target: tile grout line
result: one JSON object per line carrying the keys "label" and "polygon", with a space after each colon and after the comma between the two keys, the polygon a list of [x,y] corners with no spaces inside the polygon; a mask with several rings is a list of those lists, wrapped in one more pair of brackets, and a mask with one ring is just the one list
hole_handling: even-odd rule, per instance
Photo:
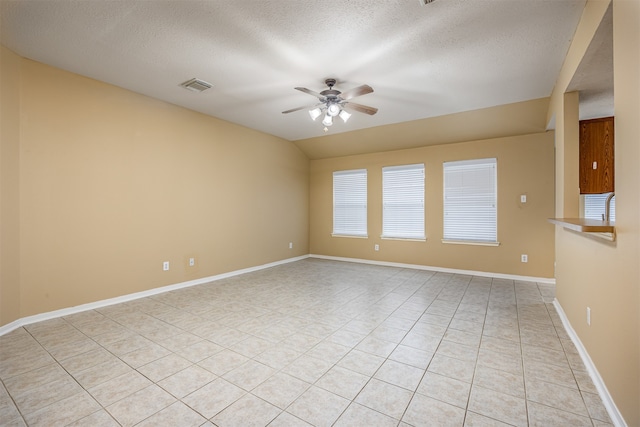
{"label": "tile grout line", "polygon": [[[432,274],[418,286],[412,282],[419,274],[415,272],[392,286],[385,286],[385,282],[393,281],[401,277],[406,270],[400,269],[385,277],[384,281],[374,284],[373,293],[377,299],[361,299],[368,293],[363,291],[351,293],[350,289],[362,289],[363,284],[352,284],[346,287],[336,282],[332,279],[327,281],[329,293],[325,296],[319,291],[311,294],[313,298],[321,297],[317,302],[309,303],[310,299],[304,296],[305,291],[311,289],[311,283],[304,283],[300,291],[295,293],[290,299],[282,299],[282,295],[300,285],[296,283],[290,283],[280,288],[277,295],[281,300],[274,304],[269,305],[265,303],[266,291],[246,301],[247,308],[263,313],[254,317],[249,313],[247,319],[238,323],[237,320],[230,322],[234,316],[238,318],[243,311],[241,304],[228,311],[223,315],[212,320],[210,316],[195,315],[205,323],[217,323],[220,319],[228,318],[227,323],[220,323],[221,329],[234,331],[243,336],[238,342],[219,344],[202,335],[193,334],[193,327],[186,328],[186,323],[182,323],[183,318],[177,320],[170,320],[161,312],[162,306],[177,310],[181,313],[188,313],[191,305],[185,306],[179,302],[190,300],[199,295],[209,298],[215,298],[215,295],[221,295],[223,304],[234,304],[234,299],[250,295],[253,290],[259,289],[259,284],[254,282],[248,283],[237,292],[233,287],[242,282],[234,280],[224,281],[221,286],[209,287],[207,283],[201,288],[201,292],[171,293],[177,297],[172,300],[166,299],[160,300],[160,296],[153,296],[140,301],[145,301],[149,303],[121,303],[121,311],[110,311],[108,315],[98,310],[91,310],[118,325],[135,337],[139,337],[149,342],[142,347],[118,355],[94,338],[105,334],[86,333],[85,325],[90,328],[91,321],[75,321],[65,318],[61,319],[63,324],[80,333],[83,338],[96,344],[99,349],[107,353],[130,368],[132,372],[136,372],[148,379],[151,383],[170,395],[173,399],[173,403],[158,410],[146,418],[151,417],[172,405],[176,402],[180,402],[206,419],[204,415],[184,403],[183,399],[164,389],[159,383],[163,380],[195,366],[202,368],[198,363],[224,350],[236,352],[248,360],[220,375],[210,371],[217,379],[225,380],[223,376],[250,361],[262,364],[274,370],[266,379],[248,390],[241,387],[243,395],[218,411],[210,420],[246,396],[253,396],[262,401],[274,406],[267,400],[253,394],[254,390],[278,373],[282,373],[292,363],[305,355],[314,359],[318,356],[308,354],[323,343],[341,345],[345,345],[347,352],[335,361],[332,357],[330,366],[320,377],[316,379],[292,402],[284,409],[277,407],[282,415],[298,398],[312,387],[317,387],[342,398],[342,396],[330,390],[317,385],[318,381],[334,368],[339,367],[339,363],[352,352],[369,337],[393,344],[393,348],[382,359],[379,366],[371,374],[367,374],[367,380],[353,398],[349,399],[347,405],[333,422],[337,422],[345,413],[367,386],[381,370],[385,363],[392,361],[410,367],[414,367],[411,363],[399,362],[390,358],[399,348],[414,328],[421,323],[432,324],[428,322],[421,322],[430,307],[438,308],[456,303],[454,311],[450,314],[444,330],[431,354],[431,358],[424,368],[418,367],[423,371],[414,389],[407,389],[394,383],[390,383],[380,378],[375,379],[411,392],[410,397],[397,423],[407,422],[402,420],[416,397],[417,391],[427,374],[432,363],[444,341],[458,345],[469,345],[456,339],[464,339],[463,335],[458,336],[454,335],[449,339],[445,339],[449,331],[455,331],[464,334],[471,333],[460,324],[452,329],[452,323],[456,318],[456,314],[466,312],[460,308],[464,305],[477,305],[473,298],[485,294],[475,293],[472,284],[475,276],[468,276],[464,291],[460,291],[460,282],[456,283],[451,287],[447,286],[456,276],[467,277],[463,275],[448,275],[436,273]],[[352,315],[340,320],[336,317],[332,317],[332,321],[326,324],[332,332],[326,335],[319,329],[308,333],[318,340],[310,347],[306,347],[296,357],[283,366],[275,369],[269,365],[256,359],[268,350],[279,346],[286,338],[280,340],[276,342],[264,339],[260,332],[268,328],[279,324],[287,319],[302,319],[301,314],[306,310],[313,311],[313,319],[322,319],[323,315],[332,316],[341,306],[332,307],[329,312],[322,309],[334,299],[339,298],[340,294],[352,296],[343,306],[349,303],[362,300],[365,309],[361,311],[352,311]],[[516,317],[518,332],[520,356],[520,363],[522,367],[522,379],[524,388],[525,416],[529,423],[530,413],[525,371],[525,344],[523,340],[523,315],[527,314],[527,318],[531,317],[527,322],[533,321],[534,326],[538,319],[523,311],[528,307],[528,300],[527,295],[518,296],[518,285],[515,281],[510,280],[515,301]],[[145,366],[170,355],[184,358],[189,362],[187,366],[156,381],[139,372],[140,367]],[[484,315],[475,352],[475,360],[463,418],[463,423],[470,411],[471,396],[480,362],[479,356],[482,345],[487,338],[484,334],[487,324],[487,317],[495,282],[494,278],[489,288],[484,308]],[[411,303],[412,299],[417,296],[428,299],[429,303],[422,309],[418,318],[404,319],[412,322],[410,327],[406,326],[399,327],[400,323],[392,324],[384,324],[391,321],[395,313],[400,313],[403,306]],[[169,351],[167,355],[135,367],[124,361],[123,357],[134,352],[152,346],[158,346]],[[160,331],[153,328],[153,323],[149,324],[152,328],[131,329],[127,316],[135,317],[136,312],[158,321],[158,325],[165,325],[181,332],[170,335],[165,339],[161,338],[162,334],[154,333]],[[79,386],[81,390],[90,395],[93,402],[98,400],[61,364],[68,359],[92,352],[92,349],[61,359],[54,357],[52,352],[39,341],[33,333],[25,328],[21,327],[28,336],[53,360],[52,364],[59,366]],[[198,361],[194,361],[181,355],[180,351],[201,342],[205,342],[220,346],[222,350],[217,351]],[[373,310],[380,310],[385,315],[384,320],[380,321],[380,316],[373,316],[363,317],[362,321],[374,326],[368,326],[366,335],[352,330],[344,329],[349,323],[358,319],[365,313]],[[270,343],[271,345],[254,354],[250,347],[245,348],[248,352],[231,349],[236,345],[254,338],[260,339]],[[548,317],[566,359],[568,354],[566,346],[560,340],[558,329],[540,288],[536,286],[537,293],[541,298],[545,307],[546,318]],[[190,334],[200,339],[196,342],[177,348],[173,346],[168,347],[171,337],[178,336],[183,334]],[[331,337],[339,331],[349,332],[360,338],[356,343],[346,345],[341,343],[330,341]],[[273,315],[269,319],[270,326],[259,330],[250,331],[251,327],[243,329],[242,326],[263,316]],[[593,420],[582,389],[579,384],[573,366],[569,363],[570,370],[588,414],[588,419]],[[303,333],[309,325],[305,326],[295,325],[295,332],[290,336]],[[18,407],[13,396],[6,391],[21,417],[26,424],[24,416]],[[102,409],[109,417],[114,418],[101,403],[97,402],[98,407]],[[211,381],[190,392],[187,396],[211,383]],[[403,331],[401,335],[394,335],[393,328]],[[377,413],[387,416],[384,412],[364,406]],[[368,350],[359,350],[373,356],[380,357]],[[437,293],[426,293],[426,289],[433,290],[437,289]],[[376,335],[377,330],[390,335]],[[535,334],[539,333],[535,327],[530,333]],[[449,405],[448,401],[432,398]],[[174,301],[175,305],[167,304],[167,301]],[[3,386],[6,390],[5,380],[1,379]],[[283,316],[278,321],[276,314]],[[392,341],[387,341],[388,337],[394,337]],[[392,328],[384,331],[381,327]],[[26,372],[31,372],[40,368],[35,368]],[[103,385],[111,379],[99,383]],[[458,358],[454,356],[455,360],[467,360]],[[432,286],[426,285],[433,280]],[[78,342],[72,339],[70,344]],[[409,345],[411,349],[420,349]],[[353,271],[348,271],[349,278]],[[281,416],[277,415],[271,422]],[[298,300],[303,304],[295,304]],[[52,324],[52,332],[56,328]],[[154,337],[146,337],[150,333]],[[61,347],[62,353],[67,352]],[[57,348],[54,353],[60,353]],[[546,377],[540,381],[546,382]],[[439,373],[433,373],[437,375],[444,375]],[[446,282],[442,281],[446,276]],[[342,368],[350,371],[350,368]],[[50,403],[48,407],[56,403]],[[442,315],[437,313],[431,315]],[[296,306],[296,308],[286,308]],[[329,360],[318,358],[320,360]]]}

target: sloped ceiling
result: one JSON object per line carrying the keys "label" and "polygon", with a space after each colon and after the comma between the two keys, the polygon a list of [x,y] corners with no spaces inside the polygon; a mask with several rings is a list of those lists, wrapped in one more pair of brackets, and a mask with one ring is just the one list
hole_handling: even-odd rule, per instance
{"label": "sloped ceiling", "polygon": [[613,58],[613,14],[612,5],[610,5],[597,30],[581,62],[566,91],[580,91],[580,120],[611,116],[614,116],[614,81]]}

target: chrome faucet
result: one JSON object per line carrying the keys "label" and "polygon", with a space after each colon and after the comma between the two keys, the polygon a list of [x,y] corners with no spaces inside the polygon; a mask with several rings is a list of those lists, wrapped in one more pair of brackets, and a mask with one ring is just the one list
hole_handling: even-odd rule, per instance
{"label": "chrome faucet", "polygon": [[609,222],[610,220],[610,211],[611,199],[615,196],[615,192],[611,192],[607,197],[605,203],[605,214],[603,214],[603,220]]}

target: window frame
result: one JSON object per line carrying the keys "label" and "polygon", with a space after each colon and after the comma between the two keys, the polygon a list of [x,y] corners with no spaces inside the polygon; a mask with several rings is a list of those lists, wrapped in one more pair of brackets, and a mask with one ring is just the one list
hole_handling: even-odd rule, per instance
{"label": "window frame", "polygon": [[368,176],[367,169],[353,169],[351,170],[333,171],[333,212],[332,237],[343,237],[368,238],[368,199],[367,195],[368,189]]}
{"label": "window frame", "polygon": [[[443,243],[491,246],[496,246],[500,244],[498,238],[498,165],[497,158],[479,158],[466,160],[443,162]],[[458,220],[466,220],[473,219],[470,223],[451,223],[451,217],[459,216]],[[450,191],[460,190],[459,201]],[[461,185],[456,187],[452,181],[454,179],[462,180]],[[465,191],[465,187],[480,192],[475,194]],[[482,172],[493,172],[482,177]],[[465,236],[471,229],[476,229]]]}
{"label": "window frame", "polygon": [[[426,241],[425,218],[425,163],[382,167],[382,231],[381,238],[386,239],[409,240]],[[397,196],[403,193],[409,200],[401,199]],[[410,230],[408,227],[418,224],[416,229]],[[411,212],[419,206],[419,212]],[[396,190],[405,189],[400,193]],[[404,209],[398,207],[403,205]]]}
{"label": "window frame", "polygon": [[[582,194],[581,207],[582,217],[586,219],[592,219],[601,221],[603,220],[602,215],[605,214],[605,204],[607,197],[612,193],[604,193],[600,194]],[[610,205],[610,221],[615,222],[616,199],[615,194],[612,198]]]}

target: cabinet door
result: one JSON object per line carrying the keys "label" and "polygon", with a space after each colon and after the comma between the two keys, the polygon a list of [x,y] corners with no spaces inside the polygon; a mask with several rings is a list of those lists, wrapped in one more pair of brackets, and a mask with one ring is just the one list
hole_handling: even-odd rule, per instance
{"label": "cabinet door", "polygon": [[614,191],[614,118],[611,117],[597,119],[580,121],[580,144],[579,148],[580,156],[579,168],[580,194],[600,194]]}

